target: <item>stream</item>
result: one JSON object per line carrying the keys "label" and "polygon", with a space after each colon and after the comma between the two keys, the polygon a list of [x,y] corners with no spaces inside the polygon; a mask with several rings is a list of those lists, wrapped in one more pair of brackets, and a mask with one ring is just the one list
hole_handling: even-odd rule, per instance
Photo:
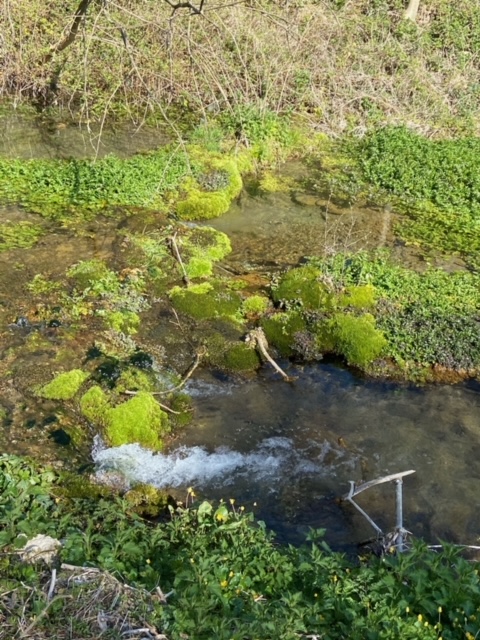
{"label": "stream", "polygon": [[[192,486],[199,498],[235,500],[234,507],[251,509],[273,529],[282,541],[300,542],[311,527],[327,529],[326,540],[336,548],[347,548],[372,536],[373,530],[357,511],[337,499],[348,491],[350,481],[360,482],[409,469],[417,471],[404,482],[404,524],[413,535],[434,543],[439,539],[468,544],[477,542],[480,499],[480,383],[473,381],[452,386],[439,385],[419,386],[368,380],[345,368],[341,361],[329,361],[301,366],[286,362],[280,363],[295,380],[286,384],[266,364],[256,376],[240,378],[203,370],[188,381],[187,390],[193,399],[194,421],[171,441],[163,454],[153,454],[133,444],[109,449],[97,444],[92,455],[97,471],[121,469],[131,481],[149,482],[168,489],[181,501]],[[62,416],[46,402],[37,407],[31,398],[26,402],[14,380],[37,375],[55,356],[55,339],[46,330],[42,335],[52,346],[23,354],[11,365],[12,347],[24,344],[35,329],[10,329],[17,316],[30,313],[24,284],[51,262],[52,251],[59,274],[77,259],[114,259],[119,249],[116,229],[136,222],[97,219],[81,238],[69,230],[51,230],[40,243],[23,253],[18,249],[0,255],[0,278],[2,337],[1,363],[7,373],[0,382],[0,405],[13,408],[13,419],[3,420],[0,441],[3,451],[62,461],[79,470],[89,459],[89,453],[52,434],[62,431]],[[414,249],[405,246],[394,237],[395,213],[366,204],[343,208],[325,198],[297,200],[287,193],[256,195],[246,190],[225,216],[208,224],[230,235],[233,251],[223,265],[232,272],[268,275],[307,256],[341,250],[384,246],[392,249],[395,258],[410,266],[423,269],[423,257]],[[98,145],[90,134],[65,126],[26,123],[19,118],[10,118],[0,140],[1,155],[27,157],[63,157],[143,151],[165,141],[163,132],[102,132]],[[390,531],[395,525],[394,485],[381,485],[362,494],[357,501],[383,530]],[[2,218],[12,220],[36,219],[18,208],[5,206],[0,212]],[[160,343],[168,327],[150,323],[146,332],[150,341]],[[305,170],[300,162],[291,162],[282,169],[283,174],[295,178]],[[84,354],[92,337],[79,337],[77,354]],[[453,258],[444,268],[463,268]],[[80,356],[72,352],[69,357],[80,362]]]}

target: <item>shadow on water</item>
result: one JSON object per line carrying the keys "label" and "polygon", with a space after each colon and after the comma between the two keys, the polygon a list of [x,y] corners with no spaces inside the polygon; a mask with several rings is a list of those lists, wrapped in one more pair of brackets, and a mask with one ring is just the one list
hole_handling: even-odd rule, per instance
{"label": "shadow on water", "polygon": [[[187,487],[192,486],[201,497],[236,499],[235,504],[253,508],[283,540],[300,541],[310,527],[327,527],[327,541],[336,547],[345,548],[372,535],[372,529],[354,509],[336,499],[347,491],[349,479],[358,482],[413,468],[417,473],[404,480],[405,525],[414,535],[433,542],[439,539],[473,543],[478,535],[480,456],[480,396],[478,384],[421,387],[380,383],[362,379],[335,364],[323,364],[301,368],[291,367],[289,373],[298,376],[293,384],[283,383],[265,370],[257,380],[242,381],[205,374],[191,382],[188,389],[194,398],[196,419],[166,455],[156,456],[139,449],[107,450],[97,453],[97,463],[106,466],[121,466],[132,477],[161,486],[174,486],[179,500],[185,496]],[[357,501],[385,531],[394,527],[394,485],[382,485],[363,494]]]}

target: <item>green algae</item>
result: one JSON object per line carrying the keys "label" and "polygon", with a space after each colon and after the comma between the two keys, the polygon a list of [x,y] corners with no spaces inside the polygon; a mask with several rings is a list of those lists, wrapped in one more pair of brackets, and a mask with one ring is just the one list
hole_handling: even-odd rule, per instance
{"label": "green algae", "polygon": [[138,443],[145,447],[157,450],[162,448],[162,437],[168,433],[170,429],[167,414],[162,410],[152,394],[142,391],[134,397],[112,408],[108,408],[104,414],[105,432],[109,442],[112,446],[118,446],[130,443]]}
{"label": "green algae", "polygon": [[44,234],[44,230],[40,225],[36,225],[26,221],[14,223],[8,221],[0,225],[0,253],[12,249],[18,249],[29,248],[35,245],[39,239]]}
{"label": "green algae", "polygon": [[90,375],[86,372],[78,369],[75,369],[70,371],[62,373],[57,376],[49,383],[39,388],[36,392],[37,395],[45,399],[60,400],[68,400],[74,397],[82,385]]}

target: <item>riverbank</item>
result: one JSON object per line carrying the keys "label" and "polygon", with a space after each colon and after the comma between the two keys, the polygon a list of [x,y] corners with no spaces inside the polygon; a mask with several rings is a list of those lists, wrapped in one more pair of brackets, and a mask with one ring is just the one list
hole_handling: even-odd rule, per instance
{"label": "riverbank", "polygon": [[223,7],[201,2],[202,12],[161,2],[151,7],[142,2],[107,4],[72,0],[46,5],[30,0],[20,6],[13,4],[4,7],[3,67],[0,76],[0,95],[17,105],[28,104],[65,109],[85,123],[106,122],[114,117],[139,123],[168,121],[177,132],[214,115],[233,133],[247,138],[261,127],[275,128],[274,115],[291,113],[331,136],[358,133],[386,124],[407,124],[425,134],[444,137],[478,133],[478,90],[480,69],[478,63],[479,24],[476,4],[462,0],[453,8],[448,0],[422,0],[416,22],[404,19],[404,2],[394,0],[335,2],[242,3]]}
{"label": "riverbank", "polygon": [[[77,483],[24,460],[4,455],[0,456],[0,485],[3,497],[0,507],[1,543],[9,551],[0,557],[0,618],[5,638],[33,634],[38,638],[96,638],[99,632],[112,639],[124,637],[181,639],[280,638],[306,638],[317,634],[329,639],[370,637],[426,639],[474,637],[478,630],[480,586],[476,565],[461,558],[457,549],[447,548],[440,554],[417,544],[409,553],[355,561],[331,552],[322,539],[322,531],[312,531],[306,547],[278,547],[263,525],[232,500],[215,505],[205,502],[196,505],[193,489],[187,492],[185,506],[170,505],[161,516],[146,515],[139,493],[127,493],[125,499],[115,499],[98,488],[88,497],[88,483]],[[50,536],[51,556],[42,552],[23,554],[16,549],[39,534]]]}

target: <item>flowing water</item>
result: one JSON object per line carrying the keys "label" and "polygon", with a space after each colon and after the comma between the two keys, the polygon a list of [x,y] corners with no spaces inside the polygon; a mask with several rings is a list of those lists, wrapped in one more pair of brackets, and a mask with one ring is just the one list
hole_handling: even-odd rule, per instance
{"label": "flowing water", "polygon": [[[302,367],[285,362],[281,365],[296,379],[291,383],[282,382],[266,365],[258,375],[246,379],[232,378],[205,371],[190,380],[187,389],[193,398],[195,415],[192,425],[176,436],[164,454],[153,455],[134,444],[116,449],[94,448],[93,457],[98,470],[121,468],[131,480],[147,481],[172,491],[178,499],[184,499],[190,485],[200,497],[235,499],[235,509],[243,505],[253,510],[279,533],[280,539],[299,541],[310,527],[327,527],[327,538],[335,547],[344,547],[371,536],[372,530],[360,514],[337,498],[348,491],[349,481],[359,482],[412,468],[417,472],[405,479],[405,526],[415,534],[433,542],[438,538],[474,544],[479,533],[480,479],[480,384],[473,382],[452,386],[435,385],[420,387],[366,380],[333,361]],[[135,218],[113,221],[99,218],[81,233],[51,228],[39,244],[26,251],[17,250],[0,254],[1,333],[0,368],[0,405],[10,410],[0,433],[0,446],[6,451],[59,460],[76,469],[88,460],[88,452],[60,436],[69,419],[54,403],[35,400],[28,390],[45,368],[67,356],[70,367],[81,366],[94,336],[79,334],[62,355],[60,333],[32,321],[27,328],[14,323],[19,316],[29,317],[31,303],[24,285],[46,267],[54,277],[80,259],[99,258],[115,262],[121,250],[120,228],[135,228]],[[224,217],[209,223],[230,235],[233,251],[223,266],[228,270],[261,278],[306,256],[347,249],[389,246],[400,261],[422,269],[422,256],[400,243],[394,236],[395,213],[369,205],[348,206],[320,196],[281,193],[261,196],[246,192]],[[23,157],[56,157],[129,153],[161,144],[163,133],[118,131],[96,138],[75,127],[29,123],[10,117],[0,140],[0,154]],[[394,486],[382,485],[363,493],[357,500],[384,531],[394,527]],[[172,326],[154,305],[138,337],[151,349],[163,343]],[[36,217],[14,207],[2,208],[0,217],[12,220],[32,220]],[[300,162],[285,166],[283,173],[297,178],[306,170]],[[460,262],[452,260],[445,268],[463,268]],[[179,361],[178,370],[186,370],[185,362]]]}
{"label": "flowing water", "polygon": [[[135,446],[95,451],[95,459],[100,468],[120,468],[130,477],[162,487],[175,487],[177,496],[183,498],[189,485],[201,496],[236,500],[236,505],[245,505],[254,510],[285,539],[299,541],[310,527],[327,527],[327,540],[338,547],[366,539],[375,532],[352,507],[336,499],[348,491],[350,479],[358,483],[392,473],[413,469],[417,472],[404,480],[405,525],[413,534],[433,542],[439,538],[453,541],[475,543],[479,529],[478,515],[480,504],[480,386],[476,383],[419,387],[375,382],[360,378],[334,363],[298,367],[291,366],[286,370],[297,379],[292,383],[285,383],[268,370],[253,380],[224,379],[206,374],[190,383],[189,390],[195,400],[195,421],[165,455],[154,455]],[[395,485],[381,485],[357,497],[358,502],[385,532],[393,529],[395,522]]]}

